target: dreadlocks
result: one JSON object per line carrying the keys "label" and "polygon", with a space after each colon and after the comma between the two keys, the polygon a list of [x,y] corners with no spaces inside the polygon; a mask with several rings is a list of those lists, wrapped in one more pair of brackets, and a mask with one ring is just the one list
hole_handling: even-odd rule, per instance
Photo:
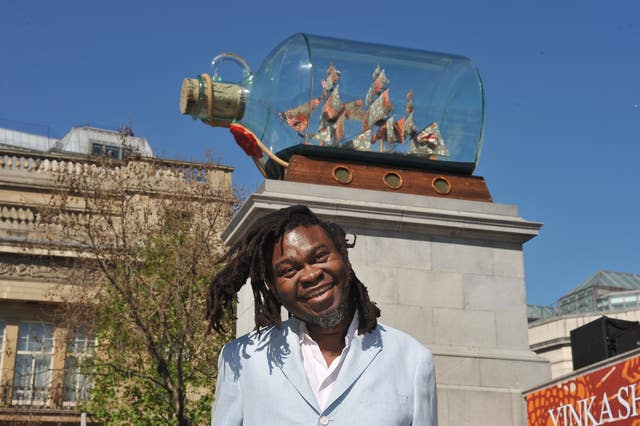
{"label": "dreadlocks", "polygon": [[351,247],[346,241],[345,231],[337,224],[322,221],[304,205],[297,205],[273,212],[262,218],[251,227],[245,237],[231,247],[221,260],[221,263],[226,262],[226,266],[214,277],[207,295],[208,318],[211,328],[217,331],[224,331],[222,324],[225,313],[231,312],[233,301],[237,299],[237,294],[249,277],[254,298],[255,320],[255,329],[259,330],[265,326],[280,325],[281,321],[280,314],[281,305],[267,284],[272,281],[272,257],[275,244],[281,243],[285,233],[296,228],[317,225],[323,228],[340,253],[349,270],[348,280],[351,284],[350,298],[359,315],[359,333],[366,333],[375,329],[380,312],[379,308],[370,300],[367,289],[356,276],[348,259],[347,248]]}

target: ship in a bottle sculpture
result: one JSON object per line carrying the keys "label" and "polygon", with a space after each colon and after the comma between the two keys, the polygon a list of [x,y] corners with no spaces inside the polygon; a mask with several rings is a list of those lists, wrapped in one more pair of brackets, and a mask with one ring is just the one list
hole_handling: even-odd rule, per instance
{"label": "ship in a bottle sculpture", "polygon": [[[323,184],[347,185],[351,187],[492,201],[483,179],[472,175],[477,163],[482,141],[484,121],[483,88],[476,66],[466,57],[301,34],[297,34],[282,42],[268,57],[254,74],[242,58],[234,54],[219,54],[213,61],[213,78],[206,74],[183,81],[180,111],[213,126],[229,127],[237,143],[252,158],[265,177]],[[239,82],[224,81],[219,74],[220,63],[233,61],[244,68],[244,78]]]}

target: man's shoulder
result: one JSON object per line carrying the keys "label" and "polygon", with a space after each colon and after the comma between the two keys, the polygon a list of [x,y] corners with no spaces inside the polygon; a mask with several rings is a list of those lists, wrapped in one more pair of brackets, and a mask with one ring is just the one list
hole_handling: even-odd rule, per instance
{"label": "man's shoulder", "polygon": [[225,357],[229,356],[233,353],[237,357],[241,357],[246,359],[250,359],[252,355],[267,354],[275,348],[282,348],[287,346],[287,340],[291,333],[296,333],[295,326],[290,319],[289,321],[283,321],[280,325],[264,327],[259,330],[252,331],[229,342],[224,345],[222,352]]}
{"label": "man's shoulder", "polygon": [[377,326],[382,338],[383,344],[383,350],[391,351],[419,357],[433,358],[430,350],[425,345],[409,334],[386,324],[379,322]]}

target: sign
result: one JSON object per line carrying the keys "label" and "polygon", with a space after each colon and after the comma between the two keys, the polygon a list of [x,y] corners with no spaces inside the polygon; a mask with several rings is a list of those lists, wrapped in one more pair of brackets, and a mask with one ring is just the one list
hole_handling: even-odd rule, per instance
{"label": "sign", "polygon": [[603,366],[596,370],[592,370],[528,393],[525,397],[527,405],[528,426],[586,426],[609,425],[633,425],[640,426],[640,354],[636,356]]}

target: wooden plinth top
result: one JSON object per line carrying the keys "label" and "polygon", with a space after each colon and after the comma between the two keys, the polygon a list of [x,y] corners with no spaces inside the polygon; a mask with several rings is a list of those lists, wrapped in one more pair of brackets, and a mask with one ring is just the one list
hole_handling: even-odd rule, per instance
{"label": "wooden plinth top", "polygon": [[300,155],[293,155],[289,162],[289,167],[285,169],[284,180],[291,181],[329,185],[343,186],[355,188],[423,195],[479,201],[493,202],[483,177],[457,175],[423,170],[407,169],[369,164],[354,163],[307,157]]}

